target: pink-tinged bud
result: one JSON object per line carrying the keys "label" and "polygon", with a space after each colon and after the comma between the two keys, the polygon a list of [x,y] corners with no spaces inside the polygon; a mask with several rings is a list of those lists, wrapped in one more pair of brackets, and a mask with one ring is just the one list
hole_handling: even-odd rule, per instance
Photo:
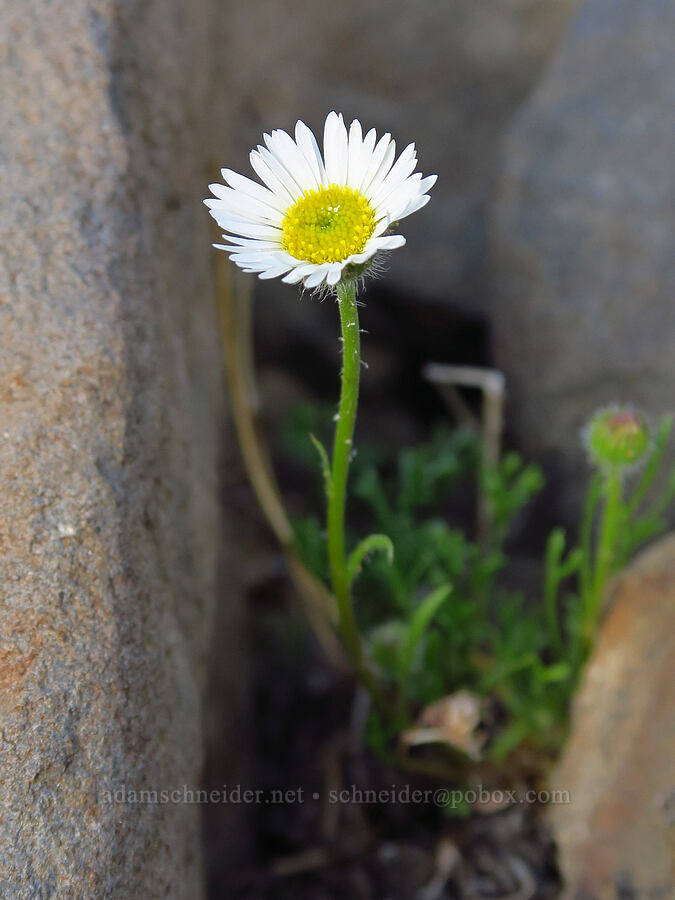
{"label": "pink-tinged bud", "polygon": [[587,430],[587,443],[592,459],[596,464],[613,467],[627,467],[639,462],[647,453],[650,443],[649,429],[643,419],[629,407],[612,407],[598,411],[592,418]]}

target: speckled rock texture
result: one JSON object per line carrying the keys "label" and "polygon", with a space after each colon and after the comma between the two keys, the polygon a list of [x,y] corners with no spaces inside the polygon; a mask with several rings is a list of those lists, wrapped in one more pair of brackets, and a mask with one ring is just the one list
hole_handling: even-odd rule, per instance
{"label": "speckled rock texture", "polygon": [[[519,104],[535,84],[580,0],[367,0],[344,0],[336,4],[309,0],[258,0],[254,3],[234,3],[228,16],[227,82],[242,140],[232,163],[248,172],[247,149],[260,141],[262,132],[275,127],[292,128],[298,117],[319,129],[331,107],[383,133],[390,130],[401,149],[411,140],[417,143],[422,172],[440,174],[430,205],[404,223],[409,246],[405,252],[392,254],[385,284],[415,299],[451,300],[474,312],[480,302],[485,242],[485,209],[494,183],[499,139]],[[259,286],[261,293],[277,296],[283,289],[274,283]]]}
{"label": "speckled rock texture", "polygon": [[675,535],[668,536],[644,553],[615,584],[609,598],[611,603],[575,705],[570,740],[552,781],[552,789],[569,792],[571,802],[551,805],[551,822],[559,850],[559,859],[566,886],[564,900],[615,900],[622,897],[643,900],[668,900],[675,895],[675,674]]}
{"label": "speckled rock texture", "polygon": [[[217,0],[21,0],[0,0],[0,163],[2,179],[0,218],[0,553],[0,899],[181,898],[195,900],[201,896],[200,806],[182,802],[132,803],[128,792],[197,789],[202,759],[202,699],[221,544],[217,475],[223,393],[207,219],[201,206],[210,148],[225,135],[223,117],[213,105],[219,55],[211,14]],[[233,614],[219,650],[225,657],[239,639]],[[221,602],[236,605],[230,588]]]}
{"label": "speckled rock texture", "polygon": [[506,373],[511,401],[508,421],[530,453],[546,460],[556,481],[579,487],[564,491],[560,512],[568,519],[577,513],[585,463],[580,437],[581,426],[595,409],[612,402],[635,403],[653,419],[673,409],[675,342],[675,253],[675,167],[673,163],[673,107],[675,103],[675,4],[666,0],[586,0],[539,87],[516,119],[505,148],[504,168],[492,222],[492,322],[495,357]]}

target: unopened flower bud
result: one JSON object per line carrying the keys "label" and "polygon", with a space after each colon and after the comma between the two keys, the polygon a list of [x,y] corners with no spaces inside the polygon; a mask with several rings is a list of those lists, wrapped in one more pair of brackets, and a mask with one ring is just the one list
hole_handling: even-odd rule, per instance
{"label": "unopened flower bud", "polygon": [[593,461],[599,465],[615,467],[627,467],[639,462],[649,450],[650,438],[649,430],[643,419],[629,407],[612,407],[598,411],[593,417],[587,431],[588,447]]}

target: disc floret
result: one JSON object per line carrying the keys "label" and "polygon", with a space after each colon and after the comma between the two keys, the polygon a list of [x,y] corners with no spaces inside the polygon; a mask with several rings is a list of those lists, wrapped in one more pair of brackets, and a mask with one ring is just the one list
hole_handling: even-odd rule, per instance
{"label": "disc floret", "polygon": [[282,245],[285,251],[297,259],[312,263],[340,262],[353,254],[361,253],[375,229],[375,214],[367,199],[357,189],[331,184],[316,190],[308,190],[287,210],[282,223]]}

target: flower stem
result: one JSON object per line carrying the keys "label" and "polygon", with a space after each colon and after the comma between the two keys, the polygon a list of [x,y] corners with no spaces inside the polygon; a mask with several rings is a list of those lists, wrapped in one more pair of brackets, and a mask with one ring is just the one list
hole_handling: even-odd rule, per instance
{"label": "flower stem", "polygon": [[377,687],[372,673],[365,663],[361,641],[355,618],[347,569],[345,546],[345,514],[347,481],[353,446],[353,441],[358,399],[360,372],[360,337],[355,282],[343,281],[338,285],[337,292],[341,323],[342,349],[341,392],[336,424],[328,502],[328,551],[332,584],[337,603],[340,628],[345,647],[355,668],[357,676],[372,695],[378,695]]}
{"label": "flower stem", "polygon": [[607,473],[605,486],[606,498],[599,538],[596,564],[590,594],[585,612],[585,637],[590,647],[592,641],[602,600],[608,579],[611,574],[614,560],[621,515],[622,489],[622,477],[618,467],[614,467]]}

